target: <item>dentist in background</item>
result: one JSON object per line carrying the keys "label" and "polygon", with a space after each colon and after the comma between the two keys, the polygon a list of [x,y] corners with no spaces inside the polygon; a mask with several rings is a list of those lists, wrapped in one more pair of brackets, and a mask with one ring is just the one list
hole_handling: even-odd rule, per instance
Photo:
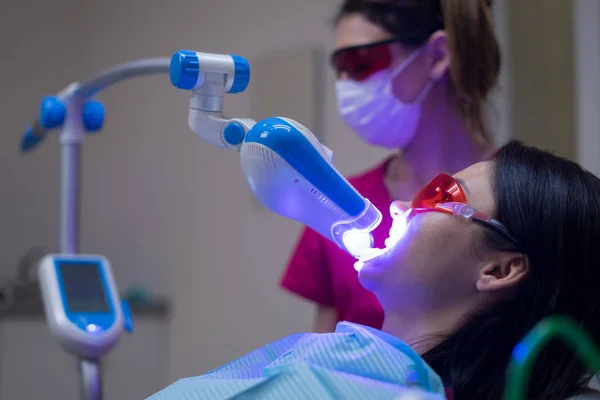
{"label": "dentist in background", "polygon": [[[331,56],[331,64],[338,76],[337,93],[339,112],[346,122],[367,144],[397,150],[396,154],[364,173],[349,179],[352,185],[382,211],[384,220],[373,233],[375,247],[384,247],[392,221],[387,211],[393,200],[411,199],[418,189],[440,172],[452,174],[488,157],[495,150],[484,123],[484,111],[488,96],[497,84],[500,66],[500,49],[492,27],[491,0],[344,0],[336,18],[336,49]],[[318,309],[314,329],[318,332],[332,332],[339,321],[347,321],[381,329],[384,317],[383,310],[375,296],[360,285],[354,265],[355,259],[306,226],[280,282],[282,287],[316,304]]]}

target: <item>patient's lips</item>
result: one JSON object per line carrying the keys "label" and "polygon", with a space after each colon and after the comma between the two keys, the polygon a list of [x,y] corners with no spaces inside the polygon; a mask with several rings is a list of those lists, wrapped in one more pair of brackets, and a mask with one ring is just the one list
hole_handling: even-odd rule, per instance
{"label": "patient's lips", "polygon": [[360,271],[366,262],[375,258],[384,253],[385,253],[386,249],[372,248],[363,252],[360,256],[359,260],[355,262],[354,266],[355,270]]}
{"label": "patient's lips", "polygon": [[386,251],[386,249],[375,248],[371,248],[363,252],[360,256],[359,261],[363,262],[363,263],[378,256]]}

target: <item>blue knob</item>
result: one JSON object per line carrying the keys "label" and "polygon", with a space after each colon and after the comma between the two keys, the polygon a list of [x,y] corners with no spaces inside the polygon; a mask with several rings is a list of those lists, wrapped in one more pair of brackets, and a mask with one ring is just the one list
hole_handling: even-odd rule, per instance
{"label": "blue knob", "polygon": [[48,129],[53,129],[62,125],[64,122],[66,114],[66,108],[64,104],[57,97],[53,96],[47,96],[43,98],[40,108],[40,117],[39,122],[42,127]]}
{"label": "blue knob", "polygon": [[103,126],[105,114],[103,104],[96,100],[90,100],[83,105],[82,112],[83,125],[88,132],[94,133],[100,130]]}
{"label": "blue knob", "polygon": [[244,58],[240,56],[236,55],[230,55],[233,59],[234,63],[235,71],[234,81],[230,90],[229,89],[229,93],[240,93],[246,90],[249,84],[250,78],[250,67],[248,61]]}
{"label": "blue knob", "polygon": [[189,90],[194,89],[198,80],[200,67],[199,64],[199,60],[196,52],[188,50],[181,50],[173,54],[170,65],[170,78],[172,85],[180,89]]}
{"label": "blue knob", "polygon": [[233,122],[227,125],[224,129],[224,138],[227,143],[231,145],[236,145],[240,144],[243,140],[245,135],[244,129],[239,123]]}

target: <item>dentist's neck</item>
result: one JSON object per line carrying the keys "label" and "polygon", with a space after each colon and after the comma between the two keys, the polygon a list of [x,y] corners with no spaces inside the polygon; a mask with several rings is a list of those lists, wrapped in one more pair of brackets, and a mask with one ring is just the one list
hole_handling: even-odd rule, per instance
{"label": "dentist's neck", "polygon": [[438,84],[431,91],[423,102],[421,119],[413,140],[401,153],[400,161],[404,170],[404,176],[410,177],[412,182],[421,185],[427,182],[434,176],[442,172],[453,174],[481,160],[491,148],[484,148],[475,141],[466,127],[457,103],[447,89],[448,85]]}

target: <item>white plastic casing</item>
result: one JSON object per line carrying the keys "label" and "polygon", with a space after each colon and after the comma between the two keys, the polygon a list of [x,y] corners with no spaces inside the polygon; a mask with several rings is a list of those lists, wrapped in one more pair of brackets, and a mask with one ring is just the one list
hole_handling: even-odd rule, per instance
{"label": "white plastic casing", "polygon": [[[117,289],[109,262],[105,257],[97,255],[66,255],[55,254],[45,256],[40,262],[38,272],[39,281],[46,319],[51,332],[63,347],[67,351],[78,357],[91,358],[100,357],[109,351],[117,342],[123,330],[124,321]],[[95,263],[100,266],[104,283],[105,293],[110,309],[110,313],[70,313],[65,303],[61,289],[60,279],[57,275],[57,263],[62,261],[82,263]],[[104,325],[101,332],[88,332],[80,325],[93,324],[99,320],[104,321],[99,325]]]}

